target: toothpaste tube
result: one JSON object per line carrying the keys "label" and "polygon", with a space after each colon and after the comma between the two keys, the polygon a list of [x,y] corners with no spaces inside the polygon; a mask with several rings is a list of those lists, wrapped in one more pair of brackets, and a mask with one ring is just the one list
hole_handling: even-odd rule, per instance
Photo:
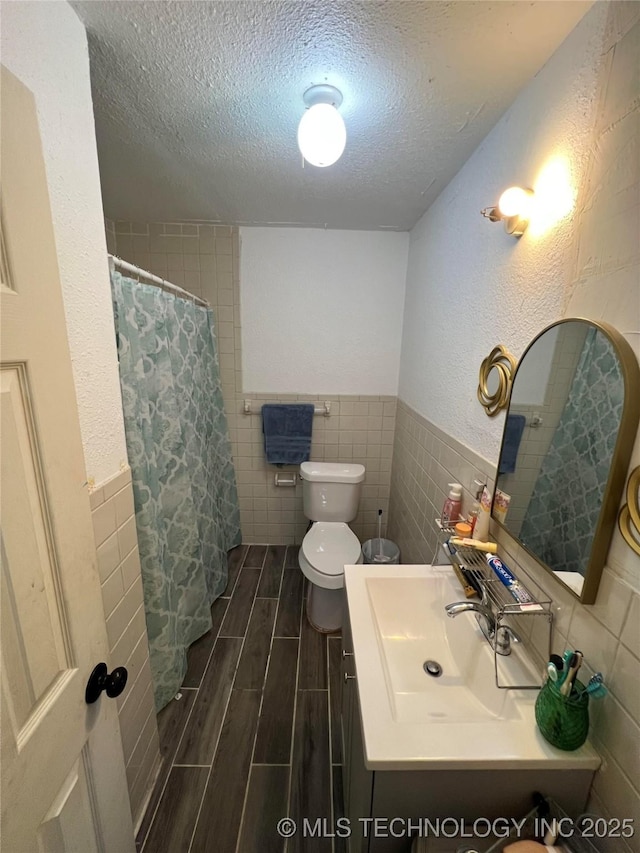
{"label": "toothpaste tube", "polygon": [[536,604],[529,593],[498,557],[494,554],[488,553],[486,556],[487,563],[502,583],[509,591],[515,600],[522,606],[528,609],[542,609],[541,606]]}

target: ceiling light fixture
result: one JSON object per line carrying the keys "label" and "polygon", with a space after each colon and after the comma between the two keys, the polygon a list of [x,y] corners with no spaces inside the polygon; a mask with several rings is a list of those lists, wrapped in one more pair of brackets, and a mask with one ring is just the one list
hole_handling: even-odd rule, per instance
{"label": "ceiling light fixture", "polygon": [[521,237],[528,226],[534,194],[533,190],[513,186],[503,192],[496,206],[484,208],[480,213],[493,222],[504,221],[507,233],[517,237]]}
{"label": "ceiling light fixture", "polygon": [[342,104],[342,93],[334,87],[326,84],[313,86],[304,92],[303,99],[307,108],[301,119],[297,134],[298,146],[305,160],[312,165],[319,167],[327,167],[336,162],[343,153],[346,142],[346,130],[344,122],[337,108]]}

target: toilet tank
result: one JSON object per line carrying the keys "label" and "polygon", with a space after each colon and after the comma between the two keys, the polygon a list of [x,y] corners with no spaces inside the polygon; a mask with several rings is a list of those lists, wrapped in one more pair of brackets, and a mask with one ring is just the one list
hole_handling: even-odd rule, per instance
{"label": "toilet tank", "polygon": [[359,464],[310,462],[303,462],[300,467],[300,473],[303,484],[303,506],[305,516],[313,521],[340,521],[348,523],[354,519],[357,513],[362,483],[365,475],[365,467]]}

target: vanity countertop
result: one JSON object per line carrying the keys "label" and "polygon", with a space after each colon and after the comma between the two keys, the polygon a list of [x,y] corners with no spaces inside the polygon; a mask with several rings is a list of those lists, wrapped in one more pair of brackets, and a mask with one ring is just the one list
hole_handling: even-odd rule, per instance
{"label": "vanity countertop", "polygon": [[[490,769],[530,770],[597,769],[602,760],[589,743],[570,753],[548,745],[536,727],[534,712],[537,690],[499,690],[495,686],[493,653],[469,613],[449,620],[444,613],[444,604],[464,598],[450,566],[413,565],[357,565],[344,568],[362,725],[366,766],[369,770]],[[395,581],[404,581],[405,594],[417,588],[414,580],[422,578],[431,579],[424,586],[440,598],[425,609],[425,619],[442,626],[423,633],[412,628],[421,618],[422,603],[416,595],[406,601],[407,621],[403,619],[406,607],[395,606],[396,599],[383,593],[402,588]],[[429,659],[432,644],[438,645],[436,653],[445,663],[442,681],[431,679],[412,663],[405,680],[402,657],[410,649]],[[478,718],[474,718],[474,696],[467,691],[461,694],[458,682],[466,680],[478,687],[488,701],[476,703]],[[466,659],[462,675],[455,670],[461,651]],[[390,671],[395,665],[398,660],[397,676],[392,689]],[[449,711],[447,704],[462,696],[462,703]],[[380,630],[381,618],[386,619],[384,631]],[[421,695],[422,686],[431,693]],[[413,623],[408,613],[413,607]]]}

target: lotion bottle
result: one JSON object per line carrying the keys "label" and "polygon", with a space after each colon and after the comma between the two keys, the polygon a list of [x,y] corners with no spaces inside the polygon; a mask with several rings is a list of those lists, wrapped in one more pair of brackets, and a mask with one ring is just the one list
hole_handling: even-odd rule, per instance
{"label": "lotion bottle", "polygon": [[489,525],[491,509],[491,494],[485,485],[480,498],[480,505],[473,533],[473,538],[482,541],[487,541],[489,537]]}
{"label": "lotion bottle", "polygon": [[479,488],[475,495],[474,501],[467,517],[467,522],[471,527],[471,532],[469,538],[473,538],[478,516],[480,509],[480,499],[485,485],[476,480],[474,482]]}
{"label": "lotion bottle", "polygon": [[450,490],[447,498],[444,503],[441,518],[442,526],[449,526],[456,523],[460,517],[462,493],[462,485],[458,483],[449,483],[448,486]]}

